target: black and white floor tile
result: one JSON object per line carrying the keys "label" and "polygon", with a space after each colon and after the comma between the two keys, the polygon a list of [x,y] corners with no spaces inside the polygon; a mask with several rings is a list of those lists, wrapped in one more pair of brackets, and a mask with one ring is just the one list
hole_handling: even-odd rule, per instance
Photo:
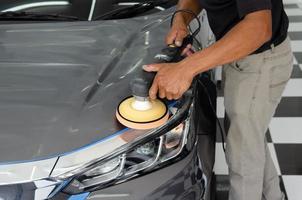
{"label": "black and white floor tile", "polygon": [[[294,69],[290,80],[283,94],[283,97],[269,126],[269,129],[267,133],[270,151],[281,180],[281,185],[289,200],[302,200],[302,0],[284,0],[285,8],[290,20],[289,31],[289,35],[292,41],[291,42],[295,57],[294,62]],[[219,137],[221,136],[217,135],[218,141],[216,147],[216,155],[215,172],[217,175],[217,200],[227,200],[228,178],[228,170]],[[222,122],[223,121],[224,115],[223,96],[219,96],[217,102],[217,113]]]}

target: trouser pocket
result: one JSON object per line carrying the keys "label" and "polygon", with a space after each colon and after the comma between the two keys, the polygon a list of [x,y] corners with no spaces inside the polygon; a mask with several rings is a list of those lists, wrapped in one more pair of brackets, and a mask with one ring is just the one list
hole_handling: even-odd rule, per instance
{"label": "trouser pocket", "polygon": [[260,73],[261,69],[260,69],[263,64],[263,59],[264,59],[262,55],[260,54],[253,54],[255,55],[251,55],[239,60],[235,61],[229,65],[233,68],[233,69],[239,72],[244,73]]}
{"label": "trouser pocket", "polygon": [[290,78],[293,66],[292,57],[292,55],[291,54],[287,55],[290,56],[290,61],[284,64],[280,64],[271,68],[270,73],[271,77],[270,84],[269,97],[270,95],[270,101],[277,103],[280,102],[282,95],[286,85]]}

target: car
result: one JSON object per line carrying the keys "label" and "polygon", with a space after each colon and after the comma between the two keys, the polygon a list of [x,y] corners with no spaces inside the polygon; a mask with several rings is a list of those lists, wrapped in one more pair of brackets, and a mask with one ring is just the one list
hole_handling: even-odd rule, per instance
{"label": "car", "polygon": [[[190,89],[177,101],[166,101],[172,117],[163,125],[149,130],[136,130],[124,127],[115,118],[116,107],[123,99],[131,95],[129,83],[141,69],[143,64],[152,62],[155,54],[165,47],[164,37],[169,29],[171,15],[175,10],[176,1],[130,1],[108,0],[59,0],[55,1],[27,0],[12,1],[2,0],[0,7],[0,156],[0,199],[10,200],[29,199],[39,200],[44,199],[145,200],[188,200],[213,199],[215,179],[213,172],[215,153],[216,121],[216,87],[213,81],[213,72],[209,71],[196,77]],[[92,97],[87,99],[93,88]],[[198,49],[198,41],[193,44]]]}

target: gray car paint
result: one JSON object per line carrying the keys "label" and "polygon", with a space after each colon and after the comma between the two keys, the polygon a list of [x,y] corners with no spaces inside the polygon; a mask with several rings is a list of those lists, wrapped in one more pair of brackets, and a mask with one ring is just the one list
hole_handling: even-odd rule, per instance
{"label": "gray car paint", "polygon": [[[169,20],[152,28],[145,28],[151,34],[144,34],[141,30],[147,24],[164,18],[167,12],[163,12],[159,15],[123,20],[103,22],[90,22],[35,24],[0,25],[0,93],[0,126],[4,131],[0,130],[0,161],[19,161],[39,158],[69,152],[93,141],[102,139],[123,128],[115,120],[114,114],[116,106],[122,98],[130,94],[128,83],[132,76],[139,70],[142,63],[148,63],[150,58],[163,46],[163,36],[166,32]],[[195,181],[198,179],[194,171],[202,168],[190,158],[198,158],[194,150],[194,154],[168,167],[122,184],[91,193],[90,198],[98,199],[97,195],[111,194],[118,196],[117,190],[129,192],[134,199],[177,199],[183,199],[186,194],[192,192],[199,195],[203,188],[201,183]],[[0,187],[1,195],[6,194],[13,199],[31,199],[34,191],[19,185]],[[91,101],[87,105],[83,103],[88,91],[101,73],[105,77],[102,85]],[[146,38],[150,39],[149,44],[146,44]],[[198,142],[198,146],[203,146],[202,142]],[[117,200],[125,198],[118,197],[113,199]],[[191,200],[192,195],[186,198]],[[18,197],[13,196],[18,192]]]}
{"label": "gray car paint", "polygon": [[[137,71],[141,69],[142,64],[151,62],[152,57],[164,46],[163,37],[168,27],[169,20],[162,21],[170,11],[168,10],[159,14],[131,19],[112,21],[20,24],[4,24],[0,26],[0,159],[1,163],[5,162],[38,159],[69,152],[95,141],[107,137],[123,128],[115,119],[115,109],[120,101],[131,94],[128,87],[129,81]],[[85,105],[84,100],[91,87],[98,78],[100,74],[103,78],[100,87],[92,99]]]}

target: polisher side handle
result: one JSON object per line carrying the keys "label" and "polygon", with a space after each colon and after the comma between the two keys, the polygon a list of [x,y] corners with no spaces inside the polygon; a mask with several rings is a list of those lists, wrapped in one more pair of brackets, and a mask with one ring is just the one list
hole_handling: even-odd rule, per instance
{"label": "polisher side handle", "polygon": [[[154,79],[156,74],[156,72],[147,72],[143,70],[141,70],[139,74],[131,81],[130,86],[132,93],[132,95],[137,97],[146,98],[149,96],[149,90],[152,85]],[[153,63],[161,63],[176,62],[180,61],[183,57],[181,55],[182,52],[187,45],[193,43],[193,38],[190,34],[183,40],[182,46],[178,47],[174,45],[169,45],[165,48],[161,50],[161,53],[156,55]]]}

